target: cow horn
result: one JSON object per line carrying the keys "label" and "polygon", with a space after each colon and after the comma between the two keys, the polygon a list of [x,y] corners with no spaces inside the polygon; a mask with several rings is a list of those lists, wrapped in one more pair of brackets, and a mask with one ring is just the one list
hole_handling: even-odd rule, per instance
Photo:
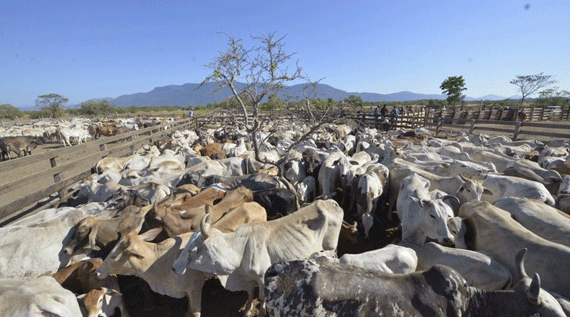
{"label": "cow horn", "polygon": [[458,211],[461,204],[459,198],[453,195],[446,195],[442,197],[442,201],[450,200],[451,205],[455,216],[457,216]]}
{"label": "cow horn", "polygon": [[202,218],[200,224],[200,228],[203,239],[204,240],[208,239],[209,235],[210,227],[210,223],[209,225],[208,221],[210,217],[210,213],[206,213]]}
{"label": "cow horn", "polygon": [[541,301],[539,297],[541,282],[538,273],[534,273],[531,284],[530,284],[529,288],[526,293],[528,299],[530,303],[536,306],[540,306],[541,305]]}
{"label": "cow horn", "polygon": [[527,248],[523,248],[517,253],[515,257],[516,273],[521,277],[528,277],[524,265],[524,261],[526,254],[528,250]]}

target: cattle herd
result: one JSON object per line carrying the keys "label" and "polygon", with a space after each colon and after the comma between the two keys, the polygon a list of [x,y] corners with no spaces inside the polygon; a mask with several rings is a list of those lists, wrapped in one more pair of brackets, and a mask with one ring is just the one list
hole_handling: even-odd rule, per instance
{"label": "cattle herd", "polygon": [[124,118],[109,120],[96,120],[81,118],[75,118],[71,120],[53,120],[49,121],[45,120],[37,121],[31,124],[20,124],[11,126],[7,128],[0,125],[0,143],[1,159],[3,160],[30,155],[37,146],[49,143],[59,143],[65,147],[84,143],[89,139],[93,140],[105,136],[112,136],[146,127],[165,123],[167,119],[159,118]]}
{"label": "cattle herd", "polygon": [[[277,120],[264,126],[256,135],[258,154],[252,148],[252,135],[238,126],[209,124],[194,131],[173,131],[170,136],[139,148],[129,157],[107,157],[96,163],[93,174],[72,186],[76,195],[56,208],[46,209],[0,228],[0,316],[415,316],[570,316],[570,144],[563,140],[546,143],[535,140],[514,141],[506,137],[477,134],[461,134],[443,139],[433,137],[428,130],[379,131],[348,121],[314,125],[292,120]],[[40,129],[17,137],[31,144],[56,132],[63,146],[82,142],[84,137],[108,136],[110,125],[78,122],[74,126]],[[3,152],[31,151],[31,145],[14,148],[8,136],[0,142]]]}

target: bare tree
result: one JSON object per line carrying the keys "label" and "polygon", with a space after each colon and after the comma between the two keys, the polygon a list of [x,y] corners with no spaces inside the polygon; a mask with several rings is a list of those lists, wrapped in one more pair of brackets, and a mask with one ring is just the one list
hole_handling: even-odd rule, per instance
{"label": "bare tree", "polygon": [[[550,75],[544,75],[541,71],[541,73],[533,75],[519,76],[515,79],[511,80],[510,83],[519,87],[521,92],[522,97],[521,102],[521,107],[523,106],[525,98],[533,94],[540,89],[544,87],[555,83],[557,81],[550,79],[554,76]],[[515,114],[515,118],[517,117]]]}
{"label": "bare tree", "polygon": [[[247,49],[243,46],[242,41],[226,34],[222,33],[228,37],[228,50],[223,52],[205,67],[212,69],[213,73],[205,79],[200,86],[213,82],[218,83],[216,91],[228,86],[241,107],[244,117],[244,121],[248,132],[252,134],[252,140],[255,152],[256,160],[260,161],[258,145],[256,135],[261,127],[259,120],[259,106],[264,98],[270,94],[276,93],[284,88],[285,83],[301,78],[301,69],[297,63],[291,72],[286,65],[293,55],[285,53],[283,49],[285,36],[276,38],[274,33],[252,38],[262,44]],[[251,107],[253,124],[249,122],[247,105]],[[238,79],[246,84],[242,89],[237,86]]]}
{"label": "bare tree", "polygon": [[316,81],[311,81],[309,77],[305,75],[306,81],[307,79],[307,84],[303,87],[302,92],[304,100],[305,107],[310,116],[310,119],[313,124],[316,123],[316,118],[315,118],[311,104],[311,99],[317,98],[316,97],[318,93],[318,85],[323,78],[320,79]]}

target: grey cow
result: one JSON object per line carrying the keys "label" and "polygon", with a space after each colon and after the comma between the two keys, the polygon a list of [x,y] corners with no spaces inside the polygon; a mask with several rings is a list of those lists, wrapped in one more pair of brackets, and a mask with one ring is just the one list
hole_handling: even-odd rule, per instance
{"label": "grey cow", "polygon": [[461,275],[449,267],[437,265],[427,271],[393,275],[328,261],[324,257],[313,260],[299,260],[274,264],[267,271],[265,277],[265,294],[268,315],[276,317],[365,316],[496,316],[566,316],[561,306],[552,295],[540,288],[540,279],[536,273],[532,279],[525,275],[522,263],[524,256],[522,252],[518,258],[523,277],[513,290],[489,291],[471,287]]}

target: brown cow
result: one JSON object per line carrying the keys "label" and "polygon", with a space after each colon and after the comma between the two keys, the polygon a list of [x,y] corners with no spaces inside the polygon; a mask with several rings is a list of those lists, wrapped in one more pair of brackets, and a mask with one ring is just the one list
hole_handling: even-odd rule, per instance
{"label": "brown cow", "polygon": [[215,142],[217,143],[211,143],[200,149],[199,150],[200,154],[203,156],[207,156],[213,159],[217,156],[222,155],[218,153],[221,152],[223,147],[223,143],[219,143]]}
{"label": "brown cow", "polygon": [[63,246],[63,253],[70,255],[74,253],[79,249],[101,250],[107,248],[119,239],[119,234],[132,231],[140,231],[143,225],[146,213],[152,208],[152,205],[143,207],[129,206],[124,209],[118,217],[104,219],[93,216],[88,216],[79,221],[75,228],[71,238],[67,244]]}
{"label": "brown cow", "polygon": [[[169,237],[196,230],[200,224],[200,219],[206,214],[206,204],[212,204],[214,202],[208,202],[202,205],[182,211],[182,209],[166,208],[158,212],[163,216],[157,217],[155,215],[155,219],[160,220]],[[211,221],[214,223],[230,210],[240,206],[247,202],[253,201],[253,192],[245,187],[241,187],[234,190],[227,192],[222,200],[218,203],[211,207]],[[194,197],[195,198],[203,194],[201,193]],[[203,192],[210,189],[210,188],[203,191]]]}
{"label": "brown cow", "polygon": [[11,160],[10,152],[16,153],[18,157],[26,156],[31,154],[31,150],[36,148],[39,145],[44,144],[43,138],[38,138],[31,136],[13,136],[9,137],[0,138],[0,149],[2,153],[2,158],[6,160],[6,157]]}

